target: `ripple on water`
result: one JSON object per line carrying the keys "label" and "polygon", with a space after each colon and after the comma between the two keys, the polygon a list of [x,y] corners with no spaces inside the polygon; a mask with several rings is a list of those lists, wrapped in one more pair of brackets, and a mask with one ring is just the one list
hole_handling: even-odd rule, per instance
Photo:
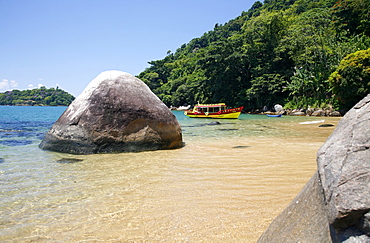
{"label": "ripple on water", "polygon": [[7,146],[21,146],[28,145],[33,143],[33,141],[29,140],[18,140],[12,139],[10,140],[2,140],[1,139],[0,144]]}
{"label": "ripple on water", "polygon": [[172,242],[178,241],[191,242],[255,242],[274,217],[290,202],[312,175],[316,168],[315,156],[318,149],[330,133],[330,128],[320,128],[316,125],[298,125],[309,118],[284,118],[277,120],[268,120],[263,117],[243,115],[241,119],[231,122],[219,121],[222,125],[207,125],[209,120],[194,120],[178,117],[184,128],[183,136],[187,146],[177,150],[155,151],[136,153],[90,155],[70,155],[40,150],[37,146],[41,139],[34,137],[36,133],[44,134],[50,126],[25,123],[19,127],[13,126],[0,127],[0,141],[15,140],[34,141],[30,146],[0,146],[0,241],[8,242],[39,241],[64,241],[69,242],[88,241],[157,242],[161,241]]}

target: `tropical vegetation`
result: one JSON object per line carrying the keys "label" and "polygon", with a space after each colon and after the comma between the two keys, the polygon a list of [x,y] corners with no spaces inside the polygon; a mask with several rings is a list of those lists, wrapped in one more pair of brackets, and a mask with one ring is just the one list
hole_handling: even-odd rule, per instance
{"label": "tropical vegetation", "polygon": [[47,88],[43,86],[43,87],[37,89],[25,90],[22,91],[18,90],[7,91],[3,93],[0,93],[0,105],[28,105],[32,106],[36,105],[43,106],[68,106],[75,98],[74,96],[65,91],[58,88]]}
{"label": "tropical vegetation", "polygon": [[[231,106],[243,106],[248,110],[260,109],[265,106],[272,106],[277,103],[282,104],[287,108],[332,107],[339,109],[346,109],[370,92],[369,82],[369,67],[368,56],[370,44],[370,0],[264,0],[264,2],[256,1],[248,11],[224,24],[216,24],[214,29],[183,45],[174,52],[168,51],[166,56],[162,59],[149,62],[150,66],[138,75],[166,105],[178,106],[186,104],[224,102]],[[353,60],[357,63],[354,67]]]}

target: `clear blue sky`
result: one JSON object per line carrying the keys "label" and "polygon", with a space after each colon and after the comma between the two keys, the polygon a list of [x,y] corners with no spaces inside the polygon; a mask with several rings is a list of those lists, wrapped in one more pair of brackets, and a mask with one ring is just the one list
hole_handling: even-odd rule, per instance
{"label": "clear blue sky", "polygon": [[58,86],[76,96],[80,94],[90,81],[102,71],[111,70],[120,70],[136,75],[149,66],[148,61],[163,59],[169,49],[173,52],[183,44],[213,29],[216,23],[223,24],[236,17],[251,7],[255,0],[189,0],[185,1],[167,0],[56,0],[0,0],[0,92],[15,89],[23,90],[41,85],[49,88]]}

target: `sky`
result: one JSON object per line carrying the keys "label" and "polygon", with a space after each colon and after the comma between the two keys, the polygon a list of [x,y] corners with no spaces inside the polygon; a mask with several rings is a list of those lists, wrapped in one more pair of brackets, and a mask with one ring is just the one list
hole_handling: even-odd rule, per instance
{"label": "sky", "polygon": [[148,61],[163,59],[168,51],[174,52],[183,44],[187,43],[213,29],[216,23],[223,24],[235,18],[252,6],[255,0],[189,0],[185,1],[167,0],[36,0],[0,0],[0,92],[16,89],[23,90],[44,86],[48,88],[58,87],[74,95],[78,96],[88,84],[93,79],[101,72],[109,70],[118,70],[137,75],[149,66]]}

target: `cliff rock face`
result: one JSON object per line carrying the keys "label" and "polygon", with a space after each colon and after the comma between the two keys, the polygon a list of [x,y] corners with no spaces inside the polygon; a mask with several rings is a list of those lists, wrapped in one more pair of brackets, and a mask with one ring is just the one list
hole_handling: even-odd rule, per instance
{"label": "cliff rock face", "polygon": [[276,218],[260,238],[258,242],[370,242],[370,94],[356,105],[342,118],[334,132],[320,149],[317,156],[318,170],[315,174],[289,206]]}
{"label": "cliff rock face", "polygon": [[73,102],[55,123],[38,146],[43,149],[76,154],[84,154],[118,152],[134,152],[151,150],[179,148],[183,146],[181,128],[174,115],[160,99],[140,80],[130,74],[118,71],[106,71],[97,76]]}

